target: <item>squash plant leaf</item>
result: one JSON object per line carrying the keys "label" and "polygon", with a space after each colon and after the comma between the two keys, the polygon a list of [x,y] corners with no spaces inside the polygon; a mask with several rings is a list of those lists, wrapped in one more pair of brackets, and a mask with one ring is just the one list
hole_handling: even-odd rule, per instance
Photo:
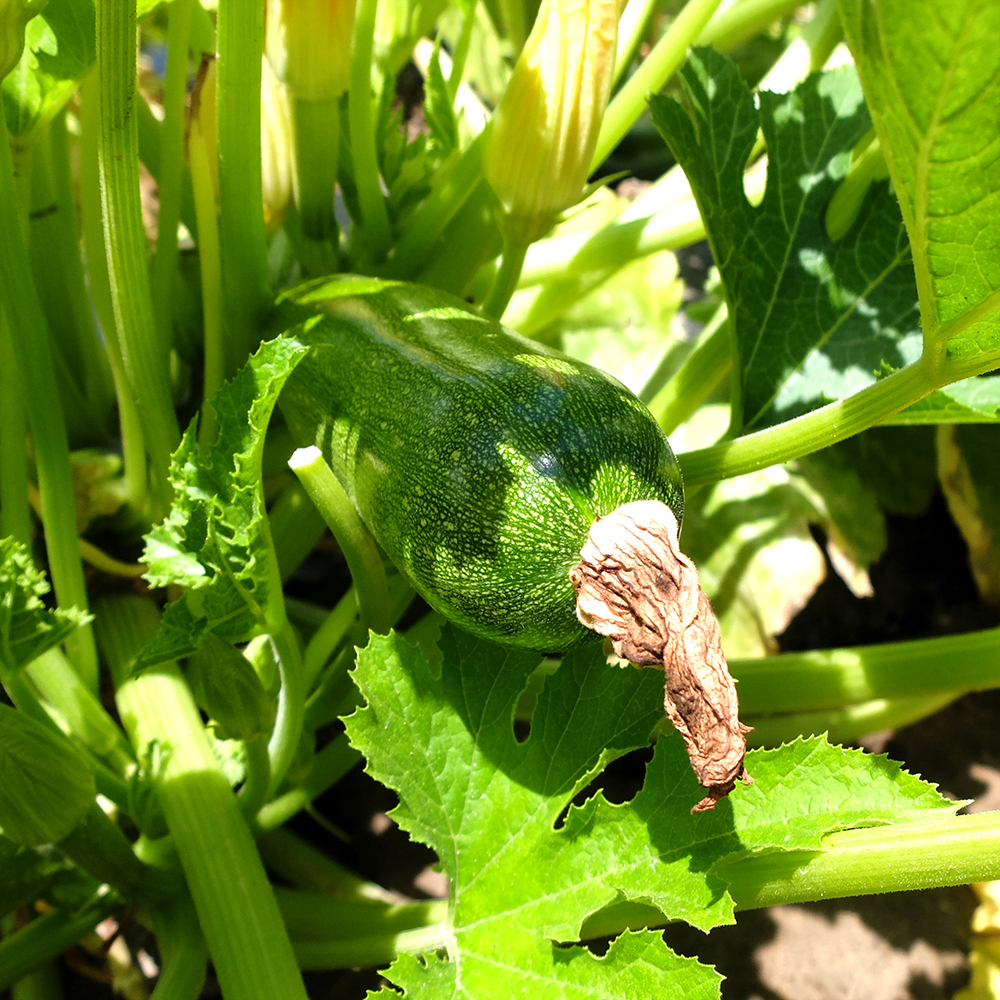
{"label": "squash plant leaf", "polygon": [[[882,371],[900,369],[920,355],[919,311],[907,236],[895,199],[884,181],[871,185],[853,227],[840,240],[830,240],[824,222],[826,208],[848,168],[853,148],[871,127],[858,77],[851,66],[810,77],[790,94],[759,93],[760,112],[733,64],[711,49],[694,49],[679,76],[694,118],[675,101],[663,95],[650,97],[652,118],[691,182],[724,283],[735,330],[739,379],[732,417],[735,429],[754,430],[779,423],[872,384]],[[744,194],[743,171],[760,127],[768,147],[767,186],[762,204],[753,207]]]}
{"label": "squash plant leaf", "polygon": [[50,121],[65,105],[96,58],[95,9],[92,0],[49,0],[42,12],[31,19],[26,26],[24,51],[18,64],[3,80],[0,92],[7,124],[11,134],[26,142],[29,135]]}
{"label": "squash plant leaf", "polygon": [[925,328],[925,350],[945,349],[947,360],[960,368],[963,360],[982,370],[976,355],[1000,356],[1000,138],[997,129],[1000,107],[1000,7],[991,0],[839,0],[846,36],[861,75],[868,103],[910,236]]}
{"label": "squash plant leaf", "polygon": [[268,421],[285,380],[307,351],[294,340],[280,338],[265,343],[212,402],[219,422],[219,437],[207,452],[198,446],[194,426],[189,428],[172,459],[171,478],[176,497],[169,516],[147,535],[144,561],[148,568],[146,578],[154,588],[174,584],[186,588],[182,598],[167,606],[160,630],[138,656],[137,669],[194,652],[208,630],[233,642],[247,639],[269,621],[270,602],[282,599],[274,587],[279,579],[269,538],[261,481],[261,458]]}
{"label": "squash plant leaf", "polygon": [[956,808],[928,785],[886,760],[811,739],[774,751],[755,751],[746,758],[756,785],[738,788],[711,813],[690,814],[701,794],[681,740],[673,730],[659,739],[643,788],[630,803],[612,804],[598,791],[577,807],[572,801],[613,759],[645,743],[662,718],[662,676],[658,671],[610,668],[598,643],[572,652],[543,686],[526,739],[519,743],[513,725],[515,705],[539,657],[476,639],[447,627],[442,634],[440,663],[432,667],[418,650],[397,636],[372,637],[353,674],[368,703],[345,721],[351,742],[366,755],[369,773],[398,792],[400,803],[392,815],[414,838],[434,848],[450,882],[451,899],[445,957],[401,956],[385,975],[410,997],[488,999],[523,994],[540,999],[653,995],[673,998],[718,997],[719,976],[712,969],[673,954],[654,931],[623,932],[601,958],[577,942],[587,917],[628,899],[656,907],[667,921],[681,918],[703,929],[733,920],[733,904],[713,866],[723,859],[759,851],[820,849],[824,833],[841,828],[951,815]]}
{"label": "squash plant leaf", "polygon": [[955,382],[939,390],[892,416],[884,423],[905,425],[951,423],[1000,423],[1000,375],[980,375]]}
{"label": "squash plant leaf", "polygon": [[30,553],[23,545],[8,537],[0,541],[0,666],[6,671],[15,672],[64,640],[79,626],[90,620],[91,616],[78,609],[51,609],[42,601],[51,589],[44,574],[35,568]]}

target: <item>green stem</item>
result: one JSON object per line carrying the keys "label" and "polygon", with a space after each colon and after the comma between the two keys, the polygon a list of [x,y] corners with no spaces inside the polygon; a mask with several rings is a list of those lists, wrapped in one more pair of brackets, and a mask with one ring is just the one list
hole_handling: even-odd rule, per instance
{"label": "green stem", "polygon": [[276,897],[290,935],[298,941],[340,938],[368,937],[375,934],[393,934],[439,923],[446,918],[449,904],[444,900],[424,901],[392,904],[380,901],[335,899],[315,893],[279,888],[276,892]]}
{"label": "green stem", "polygon": [[527,244],[514,243],[505,237],[500,265],[494,278],[493,283],[481,307],[484,315],[500,320],[506,310],[517,284],[528,248]]}
{"label": "green stem", "polygon": [[613,87],[616,86],[630,65],[648,28],[650,19],[657,7],[656,0],[628,0],[619,20]]}
{"label": "green stem", "polygon": [[[5,235],[0,242],[0,296],[10,331],[18,331],[10,340],[34,448],[48,558],[56,596],[60,606],[87,609],[88,601],[79,550],[69,445],[58,394],[45,322],[31,274],[21,231],[6,122],[0,106],[0,231]],[[90,625],[79,627],[67,641],[77,669],[90,688],[96,691],[98,671],[96,650]]]}
{"label": "green stem", "polygon": [[[781,851],[745,856],[731,862],[722,861],[713,870],[726,882],[738,910],[881,893],[958,885],[1000,878],[1000,812],[990,812],[938,820],[849,830],[827,834],[821,851]],[[650,905],[630,901],[613,905],[587,919],[580,931],[583,939],[619,935],[624,929],[663,926],[669,922],[660,911]]]}
{"label": "green stem", "polygon": [[527,27],[525,23],[525,5],[523,0],[497,0],[502,14],[504,33],[512,48],[515,60],[523,47],[527,36]]}
{"label": "green stem", "polygon": [[350,647],[343,649],[323,673],[318,684],[308,700],[305,712],[305,725],[308,730],[315,731],[335,720],[342,712],[342,706],[351,699],[357,690],[349,674],[355,660],[355,651]]}
{"label": "green stem", "polygon": [[425,264],[427,251],[435,243],[451,220],[478,187],[482,174],[482,153],[485,142],[485,132],[480,134],[462,153],[451,170],[435,182],[434,189],[403,226],[388,268],[390,276],[405,279],[410,278]]}
{"label": "green stem", "polygon": [[[140,159],[154,179],[159,180],[161,174],[162,142],[161,136],[163,125],[153,114],[145,100],[136,103],[139,152]],[[184,223],[193,239],[197,240],[198,236],[191,180],[187,166],[182,157],[181,166],[180,219]],[[195,16],[192,23],[192,36],[194,32],[194,24],[198,19],[198,11],[203,18],[208,16],[199,2],[194,5]],[[204,50],[214,52],[214,42],[211,49]]]}
{"label": "green stem", "polygon": [[25,666],[24,674],[57,716],[62,728],[77,739],[109,767],[118,778],[125,779],[134,765],[135,758],[124,735],[93,692],[86,686],[59,649],[55,647]]}
{"label": "green stem", "polygon": [[825,734],[832,743],[844,743],[857,740],[868,734],[882,730],[902,728],[930,715],[954,701],[959,693],[955,692],[942,695],[878,699],[836,709],[780,715],[757,716],[741,713],[741,721],[754,729],[747,737],[748,746],[779,746],[798,737]]}
{"label": "green stem", "polygon": [[97,52],[100,81],[100,137],[99,156],[105,239],[114,318],[129,391],[133,394],[144,429],[152,477],[153,521],[167,514],[173,494],[168,479],[171,454],[181,439],[170,393],[167,356],[156,327],[146,260],[146,239],[140,208],[137,126],[132,109],[137,99],[135,68],[136,34],[136,3],[102,0],[97,5]]}
{"label": "green stem", "polygon": [[334,209],[334,191],[337,178],[340,132],[339,119],[339,97],[311,101],[295,96],[293,104],[298,201],[303,241],[302,256],[303,267],[309,277],[335,273],[339,268],[339,231]]}
{"label": "green stem", "polygon": [[351,627],[357,619],[358,603],[356,588],[352,586],[338,602],[308,642],[303,657],[303,664],[306,692],[311,691],[314,683],[323,668],[345,639]]}
{"label": "green stem", "polygon": [[272,796],[276,792],[295,757],[302,734],[305,705],[305,691],[301,658],[297,640],[290,625],[285,621],[281,628],[275,630],[272,635],[281,678],[281,687],[275,724],[268,746],[270,761],[270,778],[266,797]]}
{"label": "green stem", "polygon": [[199,440],[204,445],[214,441],[217,431],[217,416],[209,404],[224,383],[226,366],[223,327],[223,295],[221,255],[215,191],[206,139],[202,132],[200,121],[194,120],[191,125],[188,144],[192,186],[198,226],[199,267],[201,276],[204,349],[203,388]]}
{"label": "green stem", "polygon": [[[305,1000],[306,995],[276,903],[248,827],[211,746],[189,688],[175,665],[163,664],[123,681],[115,696],[123,722],[140,757],[152,743],[166,749],[162,768],[155,778],[157,795],[173,839],[224,995],[230,1000],[272,1000],[276,997]],[[102,644],[113,675],[120,678],[156,625],[155,607],[146,600],[112,598],[103,602],[100,616]]]}
{"label": "green stem", "polygon": [[163,99],[164,116],[160,132],[160,156],[158,181],[159,201],[158,231],[156,253],[152,268],[152,292],[161,340],[165,348],[169,348],[172,337],[172,316],[173,288],[177,273],[178,260],[177,228],[180,215],[182,183],[184,161],[185,107],[189,42],[194,0],[175,0],[169,8],[168,53]]}
{"label": "green stem", "polygon": [[292,479],[283,490],[269,510],[270,531],[278,561],[281,580],[286,582],[301,565],[326,531],[326,523],[312,503],[300,482]]}
{"label": "green stem", "polygon": [[471,285],[488,263],[493,270],[478,297],[479,302],[485,297],[497,266],[496,262],[502,250],[502,241],[496,219],[496,199],[485,178],[481,177],[477,185],[448,224],[434,245],[426,249],[424,266],[416,273],[414,280],[449,292],[460,297],[465,297],[470,294]]}
{"label": "green stem", "polygon": [[[92,444],[108,438],[109,412],[106,408],[98,417],[87,394],[88,368],[92,367],[98,347],[88,304],[84,301],[84,317],[89,326],[89,334],[76,321],[80,310],[73,305],[74,266],[80,271],[79,246],[73,222],[76,210],[71,191],[61,203],[57,194],[52,135],[57,129],[55,122],[38,134],[34,141],[29,251],[35,283],[47,322],[53,359],[71,445],[77,442]],[[79,293],[86,299],[81,271]]]}
{"label": "green stem", "polygon": [[122,904],[113,892],[103,889],[98,895],[78,911],[54,910],[32,921],[20,930],[0,941],[0,990],[4,990],[42,963],[54,959],[93,930],[96,925],[114,913]]}
{"label": "green stem", "polygon": [[383,259],[392,242],[392,234],[384,197],[381,190],[372,117],[372,99],[371,74],[377,6],[378,0],[359,0],[356,12],[351,61],[348,112],[354,174],[364,231],[364,255],[377,262]]}
{"label": "green stem", "polygon": [[207,949],[189,893],[183,892],[175,899],[152,910],[152,915],[162,966],[151,1000],[198,1000],[205,982],[207,969]]}
{"label": "green stem", "polygon": [[435,950],[443,944],[448,932],[445,927],[449,903],[443,900],[397,904],[367,901],[348,901],[328,898],[314,894],[279,889],[276,894],[301,967],[318,969],[383,964],[392,960],[399,951]]}
{"label": "green stem", "polygon": [[123,464],[129,506],[133,512],[142,514],[146,506],[147,488],[146,450],[141,418],[125,372],[124,357],[114,319],[104,234],[99,160],[100,138],[100,79],[95,68],[85,79],[82,87],[80,159],[80,210],[91,300],[107,346],[107,357],[111,369],[118,406],[118,418],[123,451]]}
{"label": "green stem", "polygon": [[705,400],[731,369],[732,357],[727,308],[723,302],[718,308],[702,333],[696,346],[680,368],[649,403],[649,409],[666,434],[670,434],[688,418]]}
{"label": "green stem", "polygon": [[289,465],[298,477],[335,537],[343,552],[352,576],[362,617],[367,627],[382,635],[388,631],[390,623],[387,580],[383,564],[375,543],[343,488],[317,448],[310,447],[297,450],[289,461]]}
{"label": "green stem", "polygon": [[951,695],[1000,687],[1000,627],[976,632],[871,646],[781,654],[767,658],[731,661],[730,668],[739,685],[741,709],[748,714],[812,711],[837,708],[875,699]]}
{"label": "green stem", "polygon": [[259,841],[259,848],[269,869],[291,886],[338,899],[373,900],[393,903],[397,898],[377,884],[363,880],[290,830],[282,827],[263,835]]}
{"label": "green stem", "polygon": [[685,482],[690,487],[740,475],[806,455],[856,434],[874,425],[939,388],[941,383],[929,376],[922,362],[918,361],[846,398],[774,427],[679,456]]}
{"label": "green stem", "polygon": [[1000,812],[989,812],[935,821],[843,831],[827,835],[821,852],[793,851],[752,856],[714,869],[727,883],[739,910],[849,896],[947,886],[994,880],[1000,877]]}
{"label": "green stem", "polygon": [[684,8],[634,74],[622,87],[607,108],[590,167],[590,173],[596,171],[646,108],[648,94],[658,92],[681,64],[689,47],[698,37],[719,5],[720,0],[688,0]]}
{"label": "green stem", "polygon": [[246,770],[244,782],[238,796],[238,801],[243,814],[249,821],[260,811],[266,801],[270,778],[270,761],[267,740],[260,736],[244,741],[246,756]]}
{"label": "green stem", "polygon": [[432,953],[446,947],[452,938],[452,931],[445,920],[410,930],[347,939],[314,941],[297,940],[292,944],[300,968],[307,970],[317,970],[363,966],[378,966],[387,964],[394,960],[399,953]]}
{"label": "green stem", "polygon": [[[623,266],[631,261],[664,249],[678,249],[705,237],[705,229],[694,200],[689,198],[657,212],[637,217],[633,211],[614,220],[595,232],[570,234],[539,241],[529,249],[519,284],[521,288]],[[639,210],[637,201],[633,208]]]}
{"label": "green stem", "polygon": [[727,52],[763,31],[776,21],[792,13],[801,5],[800,0],[741,0],[713,16],[696,40],[698,45],[711,45],[721,52]]}
{"label": "green stem", "polygon": [[268,302],[266,231],[263,210],[261,154],[261,88],[264,6],[257,0],[221,0],[218,9],[217,145],[220,216],[219,230],[224,296],[224,318],[226,325],[226,372],[231,375],[240,367],[259,342],[259,319]]}
{"label": "green stem", "polygon": [[349,745],[346,734],[341,733],[330,742],[314,757],[307,774],[301,785],[264,806],[257,812],[256,823],[259,829],[268,831],[276,829],[330,788],[363,760],[361,753]]}
{"label": "green stem", "polygon": [[121,831],[96,802],[91,806],[82,822],[66,837],[56,843],[60,851],[99,882],[109,885],[124,898],[133,901],[153,901],[171,896],[178,888],[176,878],[170,874],[150,867],[138,859]]}
{"label": "green stem", "polygon": [[447,83],[448,91],[452,104],[454,104],[464,73],[476,20],[478,0],[468,0],[468,5],[463,17],[462,28],[452,56],[452,68]]}
{"label": "green stem", "polygon": [[49,136],[54,188],[65,245],[62,250],[63,266],[62,271],[78,337],[83,366],[83,382],[87,398],[98,415],[106,419],[114,404],[114,385],[108,355],[96,328],[80,250],[80,234],[78,230],[76,196],[74,190],[74,176],[65,112],[55,117],[49,128]]}
{"label": "green stem", "polygon": [[0,537],[12,537],[30,549],[32,544],[32,533],[28,492],[28,467],[27,424],[22,398],[12,333],[4,311],[0,308]]}

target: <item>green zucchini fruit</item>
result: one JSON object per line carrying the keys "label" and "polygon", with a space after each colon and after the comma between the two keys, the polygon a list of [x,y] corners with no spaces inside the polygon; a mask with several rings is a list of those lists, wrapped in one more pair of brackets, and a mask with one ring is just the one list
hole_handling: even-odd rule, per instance
{"label": "green zucchini fruit", "polygon": [[470,310],[464,302],[423,285],[345,277],[312,282],[288,294],[281,305],[283,330],[312,349],[288,380],[279,404],[298,444],[319,447],[385,553],[433,608],[466,630],[493,640],[558,653],[585,639],[600,638],[577,620],[575,591],[568,572],[578,564],[593,521],[634,500],[659,500],[682,517],[683,493],[679,467],[666,438],[646,408],[627,388],[605,373],[528,340]]}

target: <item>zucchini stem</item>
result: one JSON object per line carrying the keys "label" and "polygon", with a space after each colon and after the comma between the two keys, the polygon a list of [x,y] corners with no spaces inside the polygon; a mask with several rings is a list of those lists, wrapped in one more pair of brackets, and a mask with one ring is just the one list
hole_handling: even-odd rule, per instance
{"label": "zucchini stem", "polygon": [[375,261],[382,260],[392,244],[392,233],[385,200],[381,190],[374,131],[372,123],[372,95],[371,78],[377,6],[377,0],[359,0],[356,12],[350,73],[350,83],[348,104],[352,159],[363,224],[364,240],[363,255]]}
{"label": "zucchini stem", "polygon": [[167,352],[156,325],[146,258],[146,237],[140,208],[137,118],[132,109],[138,97],[135,84],[136,3],[118,3],[113,0],[101,0],[97,5],[97,52],[99,76],[100,126],[99,157],[104,228],[114,321],[128,390],[133,394],[143,426],[152,474],[153,521],[167,514],[173,493],[168,477],[171,455],[181,438],[169,387]]}
{"label": "zucchini stem", "polygon": [[302,483],[313,502],[322,515],[344,553],[358,597],[358,603],[363,621],[368,628],[380,634],[387,634],[390,624],[388,586],[384,566],[373,539],[362,521],[349,497],[318,449],[313,446],[295,451],[289,461],[290,467]]}
{"label": "zucchini stem", "polygon": [[505,237],[500,265],[494,278],[493,283],[482,305],[482,311],[486,316],[500,320],[506,310],[518,282],[528,248],[527,244],[515,243]]}
{"label": "zucchini stem", "polygon": [[235,374],[259,342],[259,319],[268,302],[266,230],[263,209],[261,145],[261,99],[264,5],[254,0],[230,0],[219,5],[217,26],[218,62],[216,119],[220,216],[219,233],[222,271],[226,341],[226,374]]}

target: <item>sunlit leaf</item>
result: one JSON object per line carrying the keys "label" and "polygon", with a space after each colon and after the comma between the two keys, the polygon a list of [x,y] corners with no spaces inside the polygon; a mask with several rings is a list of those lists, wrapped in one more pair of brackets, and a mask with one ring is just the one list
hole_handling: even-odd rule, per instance
{"label": "sunlit leaf", "polygon": [[630,802],[612,804],[598,791],[577,807],[570,802],[614,758],[643,745],[662,715],[662,678],[657,671],[610,667],[597,643],[571,654],[544,683],[526,740],[518,743],[513,724],[515,703],[539,657],[508,649],[446,629],[441,641],[442,660],[432,668],[419,651],[397,636],[372,637],[354,673],[367,705],[345,721],[351,741],[367,756],[369,773],[399,793],[400,805],[391,813],[401,827],[436,851],[450,885],[447,956],[400,957],[385,975],[411,997],[493,1000],[522,994],[540,1000],[634,996],[717,998],[719,977],[712,969],[672,954],[655,932],[622,933],[602,959],[576,943],[587,917],[613,904],[630,899],[658,908],[663,922],[682,918],[703,929],[732,921],[733,904],[713,868],[720,860],[758,851],[821,849],[823,834],[843,827],[949,817],[956,808],[929,786],[885,759],[831,747],[822,739],[805,740],[775,751],[754,751],[746,760],[756,784],[738,788],[711,813],[690,813],[701,794],[681,740],[673,731],[659,739],[641,791]]}
{"label": "sunlit leaf", "polygon": [[839,0],[843,23],[912,241],[928,349],[944,345],[950,360],[1000,354],[1000,137],[997,127],[1000,111],[1000,6],[993,0]]}

